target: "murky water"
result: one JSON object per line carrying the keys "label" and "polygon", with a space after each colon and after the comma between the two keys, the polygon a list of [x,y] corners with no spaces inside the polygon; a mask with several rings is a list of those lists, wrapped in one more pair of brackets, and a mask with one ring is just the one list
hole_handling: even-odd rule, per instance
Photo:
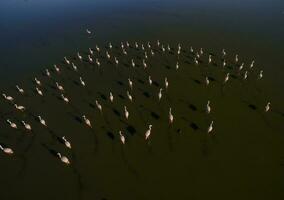
{"label": "murky water", "polygon": [[[197,1],[152,1],[77,0],[0,1],[0,75],[1,91],[14,97],[14,102],[27,108],[24,112],[17,111],[12,104],[1,97],[0,106],[1,121],[0,144],[13,149],[14,154],[10,156],[0,152],[0,199],[193,199],[283,199],[284,173],[283,133],[284,127],[283,82],[284,6],[283,1],[211,1],[207,0]],[[93,59],[99,58],[101,66],[87,62],[88,47],[94,49]],[[67,105],[60,97],[61,93],[56,87],[55,81],[64,86],[64,94],[71,102]],[[35,90],[34,76],[42,82],[43,97],[39,96]],[[67,166],[56,156],[56,151],[68,157],[72,165]],[[63,61],[64,55],[77,65],[77,72]],[[154,125],[149,140],[145,141],[144,136],[149,124]],[[66,148],[60,139],[63,135],[71,142],[72,150]],[[82,115],[87,115],[94,128],[89,128],[82,122]],[[22,119],[32,126],[32,132],[28,133],[21,124]],[[204,53],[196,66],[194,59],[202,46]],[[123,54],[120,45],[128,40],[131,47],[126,47],[127,55]],[[171,106],[174,119],[173,125],[169,126],[168,113]],[[121,129],[127,142],[122,146],[118,133]],[[45,119],[48,127],[42,126],[37,119],[38,114]],[[16,83],[26,90],[22,96],[15,88]],[[221,51],[226,48],[226,66],[222,67],[223,58]],[[272,109],[265,114],[264,107],[270,100]],[[124,119],[124,105],[129,110],[129,120]],[[208,135],[207,128],[214,119],[213,132]],[[8,118],[19,127],[13,130],[7,122]],[[206,104],[209,99],[212,111],[206,115]],[[103,106],[102,114],[96,107],[96,99]],[[228,83],[223,84],[226,73],[231,73]],[[84,57],[82,63],[76,56],[77,50]],[[144,51],[140,48],[143,43],[149,59],[144,58]],[[166,48],[168,43],[172,50],[161,51],[162,44]],[[169,82],[169,88],[165,90],[164,81],[165,76]],[[178,42],[182,46],[181,55],[177,55]],[[147,45],[148,40],[155,54],[153,57]],[[264,70],[263,79],[258,80],[259,71]],[[53,63],[60,67],[60,74],[54,70]],[[109,101],[109,92],[113,92],[114,102]],[[160,102],[158,96],[160,88],[164,88]],[[133,89],[129,88],[128,77],[133,81]],[[127,90],[132,94],[133,103],[127,97]],[[208,53],[212,54],[212,63],[208,64]],[[47,67],[52,77],[47,77],[44,72]],[[84,79],[86,87],[80,85],[80,76]],[[114,55],[120,60],[117,67],[114,62]],[[247,81],[242,79],[246,69],[248,73]],[[204,85],[206,75],[210,81],[209,86]],[[95,51],[95,44],[101,48],[100,54]],[[111,60],[106,58],[105,50],[111,54]],[[248,68],[253,59],[255,63],[253,69]],[[112,42],[114,48],[108,49],[108,42]],[[91,36],[86,33],[86,27],[92,31]],[[235,62],[235,54],[239,54],[239,62]],[[147,69],[143,68],[143,58],[147,63]],[[133,45],[136,40],[139,44],[139,50]],[[237,70],[244,61],[244,70]],[[149,74],[153,81],[151,86],[148,82]],[[131,59],[135,60],[136,66],[132,68]],[[158,38],[161,42],[160,48],[156,45]],[[194,48],[194,53],[190,52],[190,46]],[[177,60],[180,67],[176,71]]]}

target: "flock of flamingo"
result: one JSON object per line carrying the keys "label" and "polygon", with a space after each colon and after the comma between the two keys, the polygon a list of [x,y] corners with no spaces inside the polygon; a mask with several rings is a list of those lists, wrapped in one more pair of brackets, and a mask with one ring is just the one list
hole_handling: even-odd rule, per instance
{"label": "flock of flamingo", "polygon": [[[181,53],[182,48],[186,48],[178,44],[177,48],[173,48],[168,45],[164,45],[158,39],[155,44],[148,42],[145,44],[136,42],[136,41],[131,44],[127,41],[120,44],[120,48],[123,55],[127,56],[129,48],[133,48],[143,52],[142,66],[146,70],[149,65],[147,62],[149,56],[154,56],[158,52],[162,53],[171,52],[177,55],[177,59]],[[104,54],[107,60],[117,67],[119,67],[119,58],[111,54],[111,50],[114,46],[110,42],[104,51],[97,44],[94,49],[92,48],[88,48],[88,55],[84,58],[80,52],[76,52],[76,61],[78,58],[78,62],[87,62],[96,65],[100,68],[101,64],[99,58],[95,58],[96,53],[101,55]],[[191,54],[195,56],[193,61],[197,68],[200,63],[201,57],[205,57],[203,49],[195,50],[191,46],[189,49]],[[3,98],[8,102],[14,105],[14,108],[25,113],[26,107],[20,105],[15,102],[15,98],[7,94],[2,93]],[[239,64],[239,58],[236,54],[234,61],[238,67],[238,71],[244,73],[240,73],[241,79],[246,80],[248,77],[249,71],[244,71],[244,63]],[[161,101],[163,97],[163,93],[168,91],[169,85],[168,77],[164,77],[164,86],[159,89],[156,98],[157,101]],[[56,81],[55,84],[57,90],[61,92],[60,96],[65,103],[69,104],[71,100],[64,92],[65,90],[63,85]],[[127,81],[129,89],[126,92],[127,97],[131,103],[133,100],[131,93],[136,87],[130,77]],[[41,88],[43,84],[36,76],[34,79],[36,93],[40,96],[45,96],[44,92]],[[87,127],[91,128],[94,126],[89,118],[85,114],[80,117]],[[15,152],[8,146],[0,144],[0,149],[6,154],[11,155]],[[78,68],[71,59],[64,57],[65,64],[71,67],[75,72]],[[148,124],[147,130],[145,132],[144,139],[149,141],[152,131],[153,124]],[[58,151],[57,153],[58,158],[64,163],[68,165],[72,162]],[[21,126],[27,131],[32,131],[32,126],[26,121],[21,120]],[[222,68],[225,68],[227,64],[225,48],[221,51],[222,61]],[[172,108],[170,106],[168,114],[168,122],[171,126],[174,122],[174,116],[172,112]],[[20,125],[10,119],[5,120],[12,129],[18,129]],[[117,130],[122,144],[127,143],[126,138],[122,130]],[[37,115],[38,121],[42,126],[47,127],[48,125],[44,118],[40,115]],[[214,131],[214,120],[212,120],[207,129],[207,134],[212,134]],[[71,142],[67,140],[63,135],[62,140],[67,148],[72,149]],[[128,120],[130,114],[126,105],[123,107],[125,120]],[[114,95],[110,90],[108,99],[110,104],[114,102],[116,97]],[[210,100],[208,100],[206,105],[204,106],[207,114],[210,114],[211,110]],[[83,77],[79,76],[78,78],[79,82],[82,87],[87,87],[87,83],[85,82]],[[230,77],[230,73],[226,73],[223,80],[223,84],[228,84]],[[98,110],[103,114],[103,107],[97,99],[95,103]],[[18,85],[15,86],[20,95],[25,95],[25,90]],[[207,60],[208,66],[213,62],[213,56],[209,53]],[[62,68],[55,64],[54,67],[54,73],[60,73]],[[204,82],[205,87],[210,86],[210,80],[206,75]],[[270,101],[264,107],[263,111],[267,113],[270,109]],[[47,77],[51,77],[52,73],[49,69],[45,69],[45,74]],[[131,59],[129,64],[134,68],[136,67],[135,59]],[[258,80],[263,79],[263,72],[261,69],[258,74]],[[147,82],[151,86],[153,82],[152,78],[149,74]],[[248,70],[253,68],[255,63],[253,60],[248,66]],[[179,60],[176,61],[175,69],[179,71]],[[89,36],[93,33],[87,29],[86,31]],[[153,48],[154,45],[156,49]]]}

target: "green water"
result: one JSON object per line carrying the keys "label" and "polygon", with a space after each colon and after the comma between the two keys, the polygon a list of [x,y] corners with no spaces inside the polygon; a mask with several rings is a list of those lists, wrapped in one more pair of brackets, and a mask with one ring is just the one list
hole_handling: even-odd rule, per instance
{"label": "green water", "polygon": [[[0,144],[14,149],[14,154],[10,156],[0,152],[0,199],[227,199],[283,199],[284,173],[283,135],[284,125],[283,63],[282,59],[284,39],[283,12],[284,7],[281,1],[190,1],[152,1],[148,0],[134,1],[62,1],[14,1],[0,2],[1,47],[0,52],[0,75],[1,91],[13,96],[16,103],[27,108],[24,112],[17,111],[12,104],[1,98],[0,105],[1,123]],[[101,53],[94,52],[93,59],[100,58],[101,68],[86,61],[89,47],[94,49],[96,44],[100,45]],[[144,45],[148,53],[147,69],[143,69],[142,62],[144,55],[143,50],[134,48],[134,41]],[[64,93],[70,100],[69,105],[63,102],[55,85],[56,80],[65,87]],[[204,52],[198,66],[193,63],[194,54],[189,51],[191,45],[197,53],[202,46]],[[43,98],[36,94],[34,79],[35,75],[42,83]],[[157,38],[165,45],[170,44],[172,51],[163,53],[156,45]],[[71,165],[67,166],[54,155],[54,151],[61,153],[69,158]],[[162,100],[158,101],[159,88],[164,87],[164,77],[169,79],[169,88],[163,91]],[[127,57],[121,53],[120,42],[130,41]],[[72,143],[72,150],[67,149],[58,138],[64,135]],[[77,73],[63,61],[65,55],[78,67]],[[111,62],[105,56],[105,49],[110,40],[114,47],[110,50]],[[86,127],[81,120],[83,114],[91,120],[93,129]],[[24,130],[21,120],[28,122],[33,128],[31,135]],[[143,139],[150,123],[153,127],[149,142]],[[175,122],[169,127],[168,114],[171,106]],[[225,47],[227,66],[223,69],[221,52]],[[125,135],[126,143],[122,146],[118,133],[121,129]],[[18,129],[13,129],[5,122],[8,118],[17,124]],[[19,94],[15,88],[16,83],[25,89],[25,95]],[[48,128],[42,126],[36,116],[41,115],[46,121]],[[209,115],[205,112],[207,100],[210,100],[212,111]],[[206,133],[211,120],[215,120],[212,134]],[[265,114],[264,109],[267,101],[271,101],[271,110]],[[146,44],[149,40],[155,53],[152,57]],[[101,115],[95,104],[97,99],[104,109]],[[134,99],[132,103],[127,99],[126,90],[131,92]],[[81,63],[75,55],[78,50],[85,59]],[[53,64],[57,64],[62,71],[58,75],[53,69]],[[86,88],[78,84],[80,75],[85,80]],[[43,74],[45,68],[50,68],[51,79]],[[227,71],[232,75],[227,83],[223,84]],[[124,116],[125,104],[130,114],[128,121]],[[182,45],[181,55],[177,56],[177,43]],[[246,63],[240,74],[237,68],[242,62]],[[249,71],[247,80],[242,80],[245,69]],[[260,70],[264,71],[264,79],[257,79]],[[205,76],[210,77],[210,85],[205,87]],[[133,90],[128,87],[128,77],[133,81]],[[212,54],[213,64],[208,64],[208,53]],[[84,31],[87,27],[95,34],[90,36]],[[110,90],[114,96],[114,103],[109,102]],[[115,66],[113,56],[119,58],[119,66]],[[253,69],[248,69],[252,60],[256,60]],[[138,64],[134,69],[131,65],[131,58]],[[150,74],[154,83],[149,86],[148,79]],[[239,54],[239,62],[235,64],[235,54]],[[175,66],[178,60],[180,68],[176,71]]]}

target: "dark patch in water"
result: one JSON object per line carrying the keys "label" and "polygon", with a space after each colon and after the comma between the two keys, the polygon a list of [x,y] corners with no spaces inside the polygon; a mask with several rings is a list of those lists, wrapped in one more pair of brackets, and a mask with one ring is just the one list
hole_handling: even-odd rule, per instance
{"label": "dark patch in water", "polygon": [[213,77],[209,76],[208,77],[209,81],[216,81]]}
{"label": "dark patch in water", "polygon": [[191,128],[195,131],[199,129],[199,128],[196,123],[192,122],[190,125]]}
{"label": "dark patch in water", "polygon": [[120,112],[114,108],[112,109],[114,113],[114,114],[118,116],[119,118],[121,116]]}
{"label": "dark patch in water", "polygon": [[255,106],[256,105],[250,104],[247,106],[253,110],[256,110],[258,108]]}
{"label": "dark patch in water", "polygon": [[146,84],[145,83],[143,80],[139,79],[138,78],[138,82],[142,84]]}
{"label": "dark patch in water", "polygon": [[73,118],[80,123],[83,123],[83,121],[80,117],[76,116]]}
{"label": "dark patch in water", "polygon": [[150,97],[150,94],[147,92],[143,92],[143,95],[148,98]]}
{"label": "dark patch in water", "polygon": [[119,81],[117,81],[118,84],[122,86],[124,85],[123,82]]}
{"label": "dark patch in water", "polygon": [[158,82],[154,81],[153,80],[153,85],[157,86],[158,88],[160,85]]}
{"label": "dark patch in water", "polygon": [[153,112],[151,112],[151,116],[157,120],[161,117],[157,114],[158,113]]}
{"label": "dark patch in water", "polygon": [[190,103],[189,107],[191,110],[196,111],[197,111],[197,109],[195,105],[191,104]]}
{"label": "dark patch in water", "polygon": [[126,98],[122,95],[120,94],[117,96],[121,98],[121,99],[125,99]]}
{"label": "dark patch in water", "polygon": [[109,131],[108,130],[107,135],[108,135],[110,139],[114,140],[115,137],[113,133]]}
{"label": "dark patch in water", "polygon": [[136,132],[136,130],[133,126],[129,125],[130,126],[126,126],[128,127],[126,128],[128,132],[132,135],[134,135]]}
{"label": "dark patch in water", "polygon": [[201,83],[199,80],[195,79],[194,82],[198,84],[202,84]]}

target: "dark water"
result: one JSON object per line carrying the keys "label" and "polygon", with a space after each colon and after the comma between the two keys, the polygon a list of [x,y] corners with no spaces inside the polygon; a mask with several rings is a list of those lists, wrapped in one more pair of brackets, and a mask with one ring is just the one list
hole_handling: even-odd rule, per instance
{"label": "dark water", "polygon": [[[1,98],[0,105],[1,123],[0,144],[13,148],[15,154],[10,157],[0,151],[0,199],[210,199],[284,199],[284,173],[284,104],[283,82],[284,1],[252,0],[227,1],[223,0],[179,1],[144,0],[138,1],[92,0],[28,0],[24,1],[4,0],[0,2],[0,77],[1,91],[13,96],[18,104],[28,108],[25,112],[16,111],[13,105]],[[97,43],[103,52],[94,54],[93,59],[100,58],[102,67],[79,61],[75,55],[78,50],[86,60],[89,46],[94,48]],[[120,59],[118,68],[105,57],[105,47],[110,40],[115,48],[108,51]],[[148,67],[145,71],[142,66],[143,50],[133,48],[134,41],[143,43],[148,52]],[[193,62],[194,55],[188,50],[191,45],[196,51],[203,47],[204,53],[200,59],[201,63],[197,67]],[[69,105],[60,100],[60,93],[55,87],[56,80],[66,88],[64,93],[71,101]],[[34,76],[42,81],[43,98],[35,94]],[[126,94],[129,76],[133,81],[133,104],[128,100]],[[164,84],[165,75],[169,81],[169,89],[163,92],[162,101],[158,103],[158,91]],[[174,50],[164,53],[155,45],[158,38],[165,46],[169,43]],[[54,150],[70,158],[71,165],[67,166],[54,155]],[[64,135],[72,143],[72,150],[68,150],[57,138]],[[120,43],[128,40],[131,45],[126,56],[121,53]],[[29,122],[34,130],[28,135],[20,123],[21,119]],[[63,60],[64,55],[78,66],[78,72],[74,72]],[[84,113],[91,121],[94,129],[89,129],[80,121]],[[154,125],[149,142],[145,142],[144,136],[149,124]],[[168,125],[168,112],[170,106],[175,117],[173,126]],[[223,69],[221,51],[225,47],[228,66]],[[41,126],[35,117],[40,114],[47,122],[48,128]],[[207,100],[211,101],[212,112],[209,116],[204,112]],[[117,134],[121,129],[126,137],[126,144],[122,145]],[[7,118],[18,124],[18,130],[12,129],[6,122]],[[206,134],[211,120],[215,120],[213,134]],[[156,55],[151,57],[146,45],[149,40]],[[25,95],[20,95],[15,89],[16,83],[25,89]],[[126,104],[131,117],[125,121],[123,108]],[[96,109],[95,99],[103,105],[103,115]],[[226,72],[233,74],[227,84],[222,85]],[[78,85],[80,75],[88,85],[84,88]],[[182,54],[178,57],[176,53],[178,43],[182,43]],[[264,107],[269,100],[271,104],[271,111],[265,114]],[[45,68],[50,68],[51,79],[42,74]],[[53,63],[61,67],[61,74],[54,72]],[[256,80],[260,69],[265,72],[262,80]],[[211,81],[207,88],[204,84],[205,76],[209,76]],[[237,68],[243,61],[246,65],[240,74]],[[213,64],[208,65],[208,53],[212,53]],[[111,90],[115,99],[112,105],[108,98]],[[244,81],[242,76],[245,70],[249,71],[248,79]],[[248,70],[251,60],[256,60],[253,70]],[[153,78],[153,86],[148,85],[148,74]],[[91,37],[85,33],[86,27],[93,31]],[[234,63],[235,53],[239,55],[239,64]],[[131,62],[132,57],[138,65],[132,69]],[[177,59],[180,66],[179,71],[174,70]]]}

